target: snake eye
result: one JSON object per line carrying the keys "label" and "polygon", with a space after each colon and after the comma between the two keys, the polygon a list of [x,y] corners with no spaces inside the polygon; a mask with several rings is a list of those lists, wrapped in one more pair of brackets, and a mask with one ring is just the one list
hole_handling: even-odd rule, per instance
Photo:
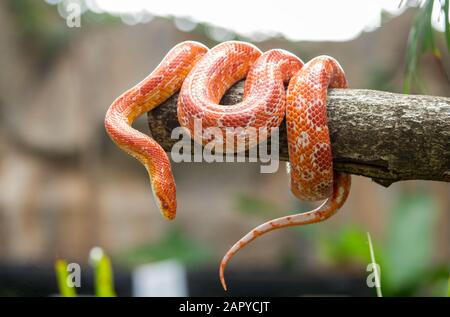
{"label": "snake eye", "polygon": [[164,211],[165,210],[169,208],[169,204],[166,202],[165,201],[161,201],[161,207]]}

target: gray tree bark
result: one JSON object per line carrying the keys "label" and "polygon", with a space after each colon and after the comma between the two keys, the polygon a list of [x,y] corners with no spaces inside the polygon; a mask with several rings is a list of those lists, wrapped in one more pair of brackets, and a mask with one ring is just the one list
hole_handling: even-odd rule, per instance
{"label": "gray tree bark", "polygon": [[[338,171],[369,177],[378,183],[386,187],[396,181],[418,179],[450,182],[450,98],[433,96],[413,95],[406,95],[370,90],[340,89],[329,89],[327,106],[334,167]],[[177,93],[163,104],[147,114],[151,135],[168,152],[178,140],[171,139],[171,130],[179,125],[177,118]],[[243,94],[243,82],[239,82],[226,93],[221,103],[227,105],[239,102]],[[280,139],[279,152],[280,160],[288,160],[288,152],[285,122],[280,126]]]}

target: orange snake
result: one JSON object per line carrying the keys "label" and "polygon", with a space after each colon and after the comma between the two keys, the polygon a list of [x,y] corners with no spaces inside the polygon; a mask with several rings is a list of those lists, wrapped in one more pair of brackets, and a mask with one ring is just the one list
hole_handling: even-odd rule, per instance
{"label": "orange snake", "polygon": [[[350,175],[333,171],[332,156],[327,120],[326,101],[328,88],[347,88],[347,82],[344,73],[337,61],[327,56],[319,56],[305,64],[298,58],[287,51],[276,49],[263,53],[253,45],[245,42],[231,41],[220,44],[210,50],[200,43],[188,41],[176,45],[149,76],[116,99],[106,113],[105,128],[112,139],[120,148],[141,161],[148,171],[154,195],[162,213],[168,219],[174,219],[176,212],[176,189],[168,157],[159,144],[150,137],[132,128],[131,124],[138,116],[155,108],[181,89],[178,101],[178,119],[181,126],[187,129],[197,142],[207,143],[212,140],[205,132],[207,128],[219,128],[222,132],[229,128],[274,128],[279,126],[286,114],[291,180],[291,190],[296,197],[305,200],[327,199],[321,206],[309,212],[286,216],[266,222],[251,231],[229,249],[220,264],[220,279],[225,290],[224,270],[231,257],[260,235],[279,228],[320,222],[330,217],[344,204],[350,189]],[[235,83],[246,77],[243,101],[233,106],[221,106],[219,102],[227,90]],[[234,141],[238,137],[249,137],[244,130],[244,135],[230,134],[219,144]],[[201,120],[202,128],[201,134],[194,134],[194,120]],[[258,142],[263,141],[268,135],[259,134]],[[287,94],[284,86],[288,82]]]}

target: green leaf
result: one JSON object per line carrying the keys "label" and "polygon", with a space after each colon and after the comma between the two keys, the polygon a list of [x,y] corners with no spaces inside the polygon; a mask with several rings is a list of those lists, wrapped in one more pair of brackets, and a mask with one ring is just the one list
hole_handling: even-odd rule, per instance
{"label": "green leaf", "polygon": [[115,289],[114,291],[114,286],[113,273],[110,259],[105,254],[99,261],[96,269],[96,273],[95,277],[96,281],[95,285],[96,289],[96,296],[101,297],[112,297],[116,296]]}
{"label": "green leaf", "polygon": [[423,10],[423,16],[420,22],[421,23],[420,27],[423,31],[422,32],[422,38],[418,38],[422,42],[421,49],[421,53],[424,53],[430,51],[436,56],[439,57],[440,53],[435,43],[434,34],[434,30],[432,24],[432,17],[433,5],[435,0],[428,0]]}
{"label": "green leaf", "polygon": [[373,266],[373,272],[375,275],[375,282],[377,297],[382,297],[382,293],[380,281],[380,271],[378,271],[378,263],[376,260],[374,249],[370,233],[368,231],[367,233],[367,237],[369,246],[371,262]]}
{"label": "green leaf", "polygon": [[55,269],[57,281],[58,286],[60,295],[64,297],[77,297],[75,287],[70,287],[68,283],[69,275],[67,268],[67,262],[63,260],[59,259],[55,262]]}
{"label": "green leaf", "polygon": [[427,0],[422,9],[419,10],[415,18],[408,37],[405,68],[405,78],[403,84],[403,93],[410,93],[412,84],[415,82],[419,82],[417,73],[420,56],[427,52],[430,52],[437,57],[440,58],[441,54],[435,43],[434,36],[434,32],[432,24],[432,13],[434,0]]}
{"label": "green leaf", "polygon": [[445,24],[445,35],[447,47],[448,52],[450,53],[450,0],[445,0],[445,3],[443,8],[444,12]]}
{"label": "green leaf", "polygon": [[449,275],[448,282],[447,297],[450,297],[450,277]]}
{"label": "green leaf", "polygon": [[[95,293],[97,297],[115,297],[116,295],[114,288],[114,283],[113,272],[111,262],[108,256],[99,248],[95,248],[95,252],[91,251],[91,263],[93,267],[94,271],[95,285]],[[93,256],[94,252],[96,254]]]}
{"label": "green leaf", "polygon": [[412,79],[415,73],[417,64],[417,34],[418,32],[415,24],[411,29],[408,37],[407,46],[406,58],[405,73],[405,78],[403,82],[403,93],[407,94],[410,92]]}

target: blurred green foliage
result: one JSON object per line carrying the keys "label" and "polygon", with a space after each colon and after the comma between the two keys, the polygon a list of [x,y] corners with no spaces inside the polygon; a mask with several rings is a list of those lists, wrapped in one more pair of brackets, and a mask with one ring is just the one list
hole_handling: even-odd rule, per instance
{"label": "blurred green foliage", "polygon": [[410,31],[407,44],[405,71],[405,76],[403,84],[403,93],[410,93],[413,86],[417,86],[421,91],[425,91],[424,84],[420,79],[420,72],[419,67],[421,55],[422,56],[427,53],[431,53],[436,59],[440,60],[442,57],[442,53],[436,44],[436,33],[432,25],[432,14],[434,3],[437,2],[443,12],[443,18],[445,18],[445,30],[444,34],[448,52],[450,53],[450,33],[449,10],[449,0],[445,0],[445,2],[438,0],[426,0],[422,8],[417,13]]}
{"label": "blurred green foliage", "polygon": [[[336,265],[351,263],[357,263],[361,265],[367,264],[371,262],[366,233],[355,225],[348,225],[332,231],[321,231],[316,242],[316,246],[318,255],[321,260],[328,263],[332,263]],[[379,248],[374,246],[375,254],[379,254]]]}
{"label": "blurred green foliage", "polygon": [[[391,217],[387,223],[386,234],[386,239],[381,243],[374,242],[374,252],[381,269],[381,285],[385,296],[435,295],[444,296],[445,291],[441,283],[447,281],[449,274],[448,268],[441,265],[433,265],[432,258],[435,243],[434,230],[437,220],[437,205],[430,195],[425,192],[416,192],[408,194],[401,195],[391,209],[389,213]],[[370,262],[370,255],[366,235],[363,231],[354,225],[350,225],[333,232],[322,231],[317,240],[317,251],[322,259],[340,265],[348,263],[358,263],[365,266]]]}
{"label": "blurred green foliage", "polygon": [[382,255],[382,267],[384,271],[382,275],[382,284],[387,291],[394,294],[401,293],[408,293],[412,292],[431,267],[434,242],[434,225],[436,225],[437,215],[437,207],[431,196],[424,193],[416,192],[400,196],[390,212],[391,219],[388,223],[386,240]]}
{"label": "blurred green foliage", "polygon": [[393,80],[395,77],[395,69],[386,70],[388,69],[382,69],[378,66],[372,68],[368,73],[368,82],[367,89],[372,89],[384,91],[396,92],[397,88]]}
{"label": "blurred green foliage", "polygon": [[236,209],[244,215],[252,215],[260,217],[264,217],[273,216],[280,210],[280,206],[270,201],[257,197],[247,194],[239,194],[236,198]]}
{"label": "blurred green foliage", "polygon": [[448,0],[446,0],[443,8],[444,12],[444,18],[446,22],[445,29],[445,36],[447,48],[447,49],[450,53],[450,1]]}
{"label": "blurred green foliage", "polygon": [[70,30],[61,19],[55,9],[47,4],[43,1],[27,0],[8,0],[8,6],[13,14],[15,21],[15,25],[17,32],[21,34],[23,46],[27,48],[29,52],[33,54],[34,60],[38,62],[40,67],[51,63],[56,56],[68,43],[68,33]]}
{"label": "blurred green foliage", "polygon": [[[401,194],[389,212],[390,217],[386,225],[385,241],[373,241],[373,247],[376,259],[381,268],[381,285],[384,296],[397,296],[428,295],[446,296],[449,273],[449,268],[441,265],[434,265],[432,259],[435,242],[434,230],[438,217],[437,211],[438,207],[430,194],[423,190],[419,190],[412,193]],[[318,226],[299,226],[295,231],[303,237],[307,237],[314,247],[315,252],[320,260],[339,269],[343,267],[361,267],[361,274],[367,274],[366,267],[371,261],[367,233],[358,224],[350,224],[332,229],[328,227]],[[237,196],[238,211],[247,216],[258,217],[265,219],[280,216],[280,207],[269,200],[259,198],[249,195]],[[280,254],[280,265],[284,268],[293,269],[298,268],[297,260],[292,254],[298,251],[284,248]]]}
{"label": "blurred green foliage", "polygon": [[[23,51],[32,53],[32,60],[36,62],[38,67],[43,69],[52,64],[57,56],[62,53],[69,43],[71,38],[80,32],[79,28],[71,28],[67,27],[66,22],[59,14],[55,7],[46,3],[42,0],[7,0],[9,8],[15,21],[15,30],[21,34],[23,47],[27,48]],[[82,23],[83,27],[96,23],[118,23],[121,19],[106,13],[100,14],[89,11],[82,13]]]}
{"label": "blurred green foliage", "polygon": [[169,229],[163,239],[160,241],[152,243],[148,243],[134,248],[116,256],[114,259],[123,265],[130,267],[146,263],[165,260],[168,259],[176,259],[188,266],[196,265],[207,262],[210,258],[210,253],[207,245],[201,244],[195,241],[189,236],[184,233],[181,229],[174,227]]}

